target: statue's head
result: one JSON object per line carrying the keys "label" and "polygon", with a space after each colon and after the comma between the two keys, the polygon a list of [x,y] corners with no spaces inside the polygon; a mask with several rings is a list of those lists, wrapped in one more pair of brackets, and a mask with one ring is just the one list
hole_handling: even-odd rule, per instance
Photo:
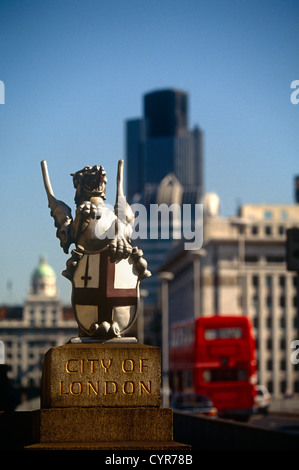
{"label": "statue's head", "polygon": [[75,199],[75,203],[79,204],[86,200],[90,199],[92,197],[100,197],[105,200],[106,185],[107,181],[106,173],[103,167],[94,165],[93,167],[87,166],[80,170],[70,175],[73,176],[73,183],[76,190]]}

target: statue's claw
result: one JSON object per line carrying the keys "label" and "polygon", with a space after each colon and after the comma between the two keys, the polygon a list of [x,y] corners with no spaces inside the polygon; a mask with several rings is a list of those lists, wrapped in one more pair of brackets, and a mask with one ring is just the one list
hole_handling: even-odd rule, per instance
{"label": "statue's claw", "polygon": [[109,246],[111,259],[114,261],[122,259],[128,258],[129,256],[132,252],[132,247],[128,241],[124,239],[116,237],[110,244]]}

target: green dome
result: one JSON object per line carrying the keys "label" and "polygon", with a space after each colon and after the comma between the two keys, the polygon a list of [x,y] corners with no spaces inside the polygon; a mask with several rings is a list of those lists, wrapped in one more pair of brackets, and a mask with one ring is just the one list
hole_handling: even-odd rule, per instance
{"label": "green dome", "polygon": [[35,270],[33,274],[33,276],[34,278],[39,277],[56,277],[55,273],[51,266],[47,264],[46,258],[45,256],[41,256],[40,260],[40,264],[38,266]]}

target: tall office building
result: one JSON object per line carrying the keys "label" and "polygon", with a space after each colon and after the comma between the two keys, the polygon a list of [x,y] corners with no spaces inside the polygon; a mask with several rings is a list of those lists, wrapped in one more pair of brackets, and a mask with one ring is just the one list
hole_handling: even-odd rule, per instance
{"label": "tall office building", "polygon": [[[152,344],[160,344],[155,337],[159,336],[159,328],[157,320],[160,316],[159,309],[159,299],[160,283],[158,271],[167,253],[179,240],[171,236],[175,221],[182,223],[171,216],[168,220],[170,235],[167,239],[160,236],[155,240],[151,235],[151,229],[155,224],[159,225],[158,230],[163,231],[163,221],[149,219],[150,207],[155,204],[159,206],[166,205],[170,208],[174,203],[182,209],[185,204],[194,205],[201,202],[203,194],[203,138],[201,130],[197,127],[192,130],[188,130],[188,96],[186,92],[171,89],[154,91],[144,95],[143,106],[143,118],[131,119],[126,122],[126,158],[127,180],[126,195],[129,203],[139,203],[147,208],[147,238],[138,239],[133,243],[143,250],[153,276],[145,280],[143,284],[143,289],[147,293],[144,302],[146,341]],[[194,224],[194,209],[191,216]],[[151,325],[157,330],[151,332]]]}
{"label": "tall office building", "polygon": [[203,192],[203,138],[201,130],[196,126],[193,131],[188,129],[188,96],[186,92],[171,89],[152,91],[144,96],[143,118],[131,119],[126,122],[126,152],[127,174],[127,197],[130,203],[135,195],[144,193],[144,189],[149,185],[158,185],[164,177],[172,172],[186,190],[197,190],[202,196]]}
{"label": "tall office building", "polygon": [[296,175],[294,179],[294,187],[295,203],[298,204],[299,202],[299,175]]}

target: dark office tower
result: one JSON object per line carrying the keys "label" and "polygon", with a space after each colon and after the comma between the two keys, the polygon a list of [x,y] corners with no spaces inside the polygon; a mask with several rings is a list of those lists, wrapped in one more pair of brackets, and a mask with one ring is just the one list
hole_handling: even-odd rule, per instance
{"label": "dark office tower", "polygon": [[187,93],[174,90],[156,91],[145,95],[144,100],[144,115],[149,124],[148,136],[152,138],[155,137],[179,136],[181,132],[187,128],[187,122],[188,118],[187,114],[188,108],[188,98]]}
{"label": "dark office tower", "polygon": [[128,201],[132,201],[133,196],[136,194],[140,194],[142,186],[143,162],[142,150],[146,137],[146,123],[144,119],[135,119],[127,122],[126,127],[126,165],[127,185],[126,196]]}
{"label": "dark office tower", "polygon": [[[143,289],[148,294],[143,299],[144,311],[144,326],[147,344],[159,345],[159,339],[160,334],[159,323],[161,316],[159,308],[159,295],[161,283],[159,276],[159,270],[169,250],[182,242],[183,234],[181,238],[173,237],[163,238],[161,234],[156,239],[151,236],[151,228],[156,225],[163,231],[163,221],[153,221],[149,216],[154,205],[172,207],[173,204],[179,205],[183,215],[183,207],[193,207],[191,217],[193,225],[195,216],[194,205],[200,203],[203,195],[203,136],[201,130],[196,126],[192,131],[188,127],[188,94],[182,91],[171,89],[155,91],[145,94],[143,100],[143,117],[126,121],[126,172],[127,180],[126,195],[129,203],[139,203],[147,208],[147,237],[141,237],[134,242],[145,254],[152,276],[144,281]],[[176,227],[178,220],[173,216],[169,225],[170,232]]]}
{"label": "dark office tower", "polygon": [[203,195],[203,168],[202,133],[198,127],[192,131],[188,129],[188,96],[186,92],[169,89],[149,93],[144,96],[144,117],[137,119],[128,120],[126,124],[126,152],[127,174],[127,197],[130,202],[136,194],[142,195],[148,185],[158,185],[165,176],[173,173],[186,190],[196,190],[199,195]]}
{"label": "dark office tower", "polygon": [[295,203],[298,204],[299,204],[299,175],[296,175],[294,179],[295,186],[294,190],[295,194]]}

